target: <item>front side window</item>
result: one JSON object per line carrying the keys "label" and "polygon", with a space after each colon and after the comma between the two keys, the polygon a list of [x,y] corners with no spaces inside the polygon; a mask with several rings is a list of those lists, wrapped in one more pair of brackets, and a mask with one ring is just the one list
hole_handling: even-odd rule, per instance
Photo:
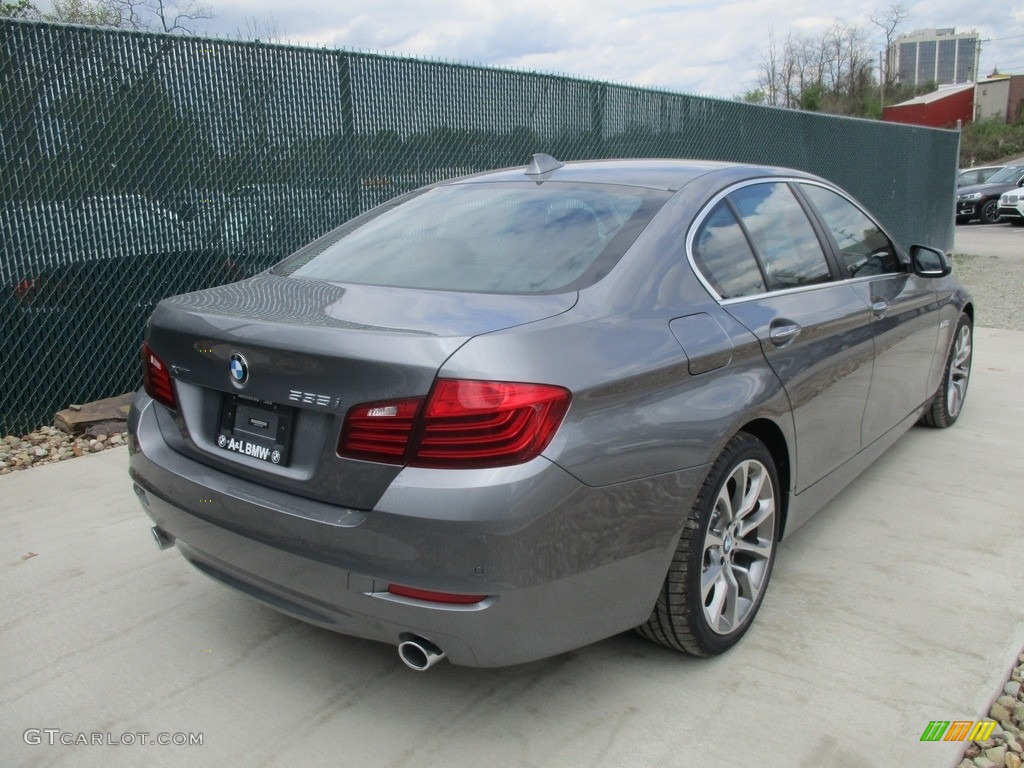
{"label": "front side window", "polygon": [[461,184],[437,187],[369,212],[300,251],[274,268],[274,273],[310,279],[397,287],[499,293],[540,293],[574,289],[594,283],[609,272],[668,198],[669,192],[633,187],[526,182]]}
{"label": "front side window", "polygon": [[878,225],[848,200],[833,191],[817,185],[803,184],[800,188],[817,210],[831,232],[839,248],[843,265],[850,278],[899,272],[902,268],[895,247]]}

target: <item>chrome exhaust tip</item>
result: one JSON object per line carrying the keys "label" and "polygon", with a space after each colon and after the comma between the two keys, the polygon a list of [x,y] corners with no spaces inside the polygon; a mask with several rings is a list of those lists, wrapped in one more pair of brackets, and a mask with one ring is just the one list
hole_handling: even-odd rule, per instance
{"label": "chrome exhaust tip", "polygon": [[174,546],[174,538],[158,527],[155,526],[150,529],[159,550],[163,551]]}
{"label": "chrome exhaust tip", "polygon": [[398,653],[401,660],[411,669],[418,671],[424,671],[446,658],[445,653],[434,644],[420,637],[412,636],[402,641],[398,647]]}

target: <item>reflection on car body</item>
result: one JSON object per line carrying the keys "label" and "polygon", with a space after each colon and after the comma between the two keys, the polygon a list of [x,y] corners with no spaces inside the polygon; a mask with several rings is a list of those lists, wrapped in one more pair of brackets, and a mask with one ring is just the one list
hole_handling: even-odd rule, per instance
{"label": "reflection on car body", "polygon": [[290,615],[349,634],[396,644],[406,665],[424,670],[445,656],[458,665],[500,666],[551,656],[631,628],[671,648],[706,656],[728,650],[749,628],[765,595],[779,539],[790,534],[918,420],[940,428],[957,421],[970,373],[973,305],[942,252],[923,244],[903,248],[851,197],[823,179],[786,169],[700,161],[637,160],[561,163],[539,154],[528,169],[510,169],[432,185],[371,210],[309,244],[269,270],[237,283],[164,300],[150,317],[143,354],[145,389],[136,396],[130,418],[132,479],[161,546],[175,545],[199,570]]}

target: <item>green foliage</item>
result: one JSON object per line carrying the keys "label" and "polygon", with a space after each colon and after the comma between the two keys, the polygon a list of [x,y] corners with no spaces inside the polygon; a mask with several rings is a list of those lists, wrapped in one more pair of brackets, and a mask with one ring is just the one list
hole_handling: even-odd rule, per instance
{"label": "green foliage", "polygon": [[985,120],[966,125],[961,132],[960,167],[965,168],[975,165],[996,163],[1024,155],[1024,123],[1020,122],[1012,125],[1006,125],[997,120]]}
{"label": "green foliage", "polygon": [[0,18],[8,18],[37,19],[41,18],[40,11],[28,0],[17,0],[10,2],[7,0],[0,0]]}

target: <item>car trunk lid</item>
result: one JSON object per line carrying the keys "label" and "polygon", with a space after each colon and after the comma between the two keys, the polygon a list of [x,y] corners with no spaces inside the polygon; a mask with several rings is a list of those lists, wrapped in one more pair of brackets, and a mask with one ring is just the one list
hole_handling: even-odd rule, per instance
{"label": "car trunk lid", "polygon": [[156,307],[148,326],[147,341],[175,381],[177,413],[160,413],[161,429],[171,447],[204,463],[256,482],[348,507],[370,509],[402,467],[338,457],[336,449],[346,413],[353,405],[427,395],[438,370],[453,352],[474,336],[540,320],[569,310],[576,301],[576,293],[545,295],[494,295],[336,284],[263,274],[239,283],[169,298]]}

